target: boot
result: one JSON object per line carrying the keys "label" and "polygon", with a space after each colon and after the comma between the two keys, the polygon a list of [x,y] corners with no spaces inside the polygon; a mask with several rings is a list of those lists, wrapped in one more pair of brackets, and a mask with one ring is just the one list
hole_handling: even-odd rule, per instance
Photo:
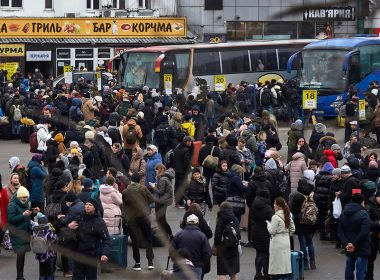
{"label": "boot", "polygon": [[261,274],[256,274],[254,278],[254,280],[261,280],[262,278],[262,274],[260,273]]}
{"label": "boot", "polygon": [[40,275],[39,280],[45,280],[48,279],[44,276],[41,276]]}
{"label": "boot", "polygon": [[23,273],[18,273],[16,279],[17,280],[25,280],[24,276],[23,278]]}
{"label": "boot", "polygon": [[313,271],[314,270],[316,269],[316,265],[315,260],[310,260],[310,267]]}
{"label": "boot", "polygon": [[304,262],[304,270],[309,270],[310,269],[309,264],[309,263],[306,259]]}

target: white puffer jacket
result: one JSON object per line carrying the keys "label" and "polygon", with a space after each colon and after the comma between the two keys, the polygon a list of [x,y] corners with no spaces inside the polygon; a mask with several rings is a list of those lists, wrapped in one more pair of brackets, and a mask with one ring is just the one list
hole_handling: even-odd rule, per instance
{"label": "white puffer jacket", "polygon": [[48,129],[45,125],[41,124],[38,124],[37,127],[37,134],[38,150],[41,151],[46,151],[47,149],[47,144],[46,146],[47,141],[51,138],[51,134],[49,133]]}

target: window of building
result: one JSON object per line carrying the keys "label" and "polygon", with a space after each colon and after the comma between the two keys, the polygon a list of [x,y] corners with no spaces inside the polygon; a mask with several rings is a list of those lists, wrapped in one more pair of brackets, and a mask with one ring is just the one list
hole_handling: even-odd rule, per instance
{"label": "window of building", "polygon": [[100,0],[87,0],[87,9],[90,9],[99,10],[100,6]]}
{"label": "window of building", "polygon": [[313,22],[299,22],[298,25],[298,39],[314,39],[315,37],[316,32],[315,29],[315,23]]}
{"label": "window of building", "polygon": [[252,71],[258,71],[256,72],[265,71],[269,71],[276,70],[278,69],[277,65],[277,61],[276,50],[274,49],[252,49],[254,50],[250,50],[251,62],[252,67]]}
{"label": "window of building", "polygon": [[248,72],[250,71],[249,66],[248,50],[227,50],[221,52],[222,62],[222,69],[223,73],[241,73]]}
{"label": "window of building", "polygon": [[263,35],[263,22],[246,22],[245,25],[245,39],[248,40],[253,40],[262,39]]}
{"label": "window of building", "polygon": [[53,0],[45,0],[45,9],[53,9]]}
{"label": "window of building", "polygon": [[139,0],[139,8],[145,8],[145,0]]}
{"label": "window of building", "polygon": [[245,40],[245,22],[238,22],[232,21],[234,22],[227,22],[227,40]]}
{"label": "window of building", "polygon": [[23,7],[22,3],[23,4],[22,0],[1,0],[0,3],[1,6],[4,7],[23,8],[21,7]]}
{"label": "window of building", "polygon": [[125,9],[125,0],[112,0],[112,8],[117,9]]}
{"label": "window of building", "polygon": [[205,0],[205,10],[223,10],[223,0]]}
{"label": "window of building", "polygon": [[264,39],[297,39],[297,24],[294,24],[294,22],[265,22],[264,25]]}
{"label": "window of building", "polygon": [[218,51],[202,50],[196,50],[194,51],[193,64],[194,64],[193,69],[193,74],[196,75],[214,75],[219,74],[221,73],[220,64],[219,53]]}

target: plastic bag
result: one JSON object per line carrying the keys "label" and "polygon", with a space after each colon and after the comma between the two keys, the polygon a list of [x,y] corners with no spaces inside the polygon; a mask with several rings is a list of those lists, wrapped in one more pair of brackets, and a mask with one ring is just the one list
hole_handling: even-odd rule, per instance
{"label": "plastic bag", "polygon": [[335,197],[335,199],[332,204],[333,204],[333,215],[335,219],[338,219],[340,216],[342,212],[342,205],[340,199],[341,198]]}

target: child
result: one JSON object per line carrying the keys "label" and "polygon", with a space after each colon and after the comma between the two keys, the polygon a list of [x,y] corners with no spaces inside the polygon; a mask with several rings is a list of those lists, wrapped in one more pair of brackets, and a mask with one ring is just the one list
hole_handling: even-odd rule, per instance
{"label": "child", "polygon": [[38,223],[32,222],[32,229],[33,233],[32,242],[32,249],[34,252],[39,251],[44,247],[41,240],[37,241],[37,237],[42,237],[46,244],[47,245],[46,252],[42,253],[36,253],[36,258],[39,262],[39,280],[54,280],[54,261],[56,257],[56,252],[52,249],[52,245],[56,243],[58,238],[52,225],[48,221],[47,217],[43,214],[39,212],[37,215]]}
{"label": "child", "polygon": [[318,172],[318,162],[314,160],[311,160],[309,163],[309,168],[307,169],[313,170],[314,174],[317,174]]}
{"label": "child", "polygon": [[[206,202],[209,209],[211,212],[213,205],[210,197],[209,188],[207,184],[206,186],[206,181],[204,177],[202,176],[199,168],[194,168],[192,173],[192,177],[188,188],[185,195],[186,202],[186,207],[190,206],[191,204],[195,202],[201,205],[205,202]],[[204,211],[203,215],[205,213],[205,209]]]}

